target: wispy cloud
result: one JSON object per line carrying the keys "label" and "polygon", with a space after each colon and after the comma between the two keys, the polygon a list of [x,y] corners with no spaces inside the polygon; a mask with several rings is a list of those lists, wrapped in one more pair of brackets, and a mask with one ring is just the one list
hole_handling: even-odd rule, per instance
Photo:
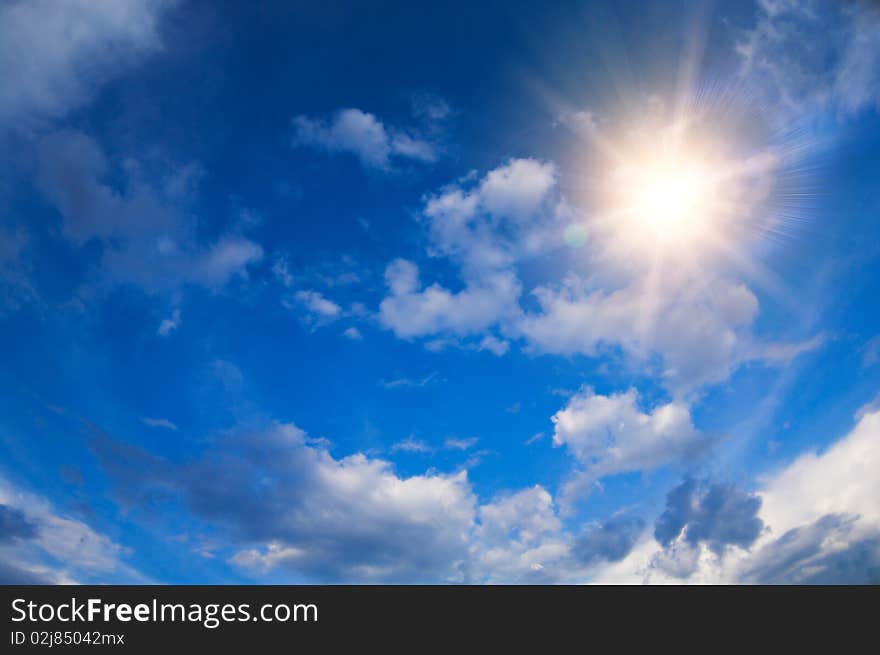
{"label": "wispy cloud", "polygon": [[426,453],[434,451],[426,442],[416,439],[412,436],[392,445],[389,451],[393,452]]}
{"label": "wispy cloud", "polygon": [[420,135],[417,131],[387,126],[373,114],[354,108],[338,110],[330,119],[317,119],[300,115],[293,119],[294,134],[293,145],[319,148],[331,152],[347,152],[357,157],[365,167],[386,171],[391,170],[395,160],[411,160],[426,163],[435,161],[439,155],[439,147]]}
{"label": "wispy cloud", "polygon": [[175,308],[172,312],[171,316],[162,320],[157,330],[158,336],[166,337],[179,328],[181,323],[181,312],[179,308]]}
{"label": "wispy cloud", "polygon": [[463,451],[472,448],[479,441],[478,437],[464,438],[465,439],[453,438],[452,437],[445,439],[444,444],[445,448],[453,450],[459,450]]}
{"label": "wispy cloud", "polygon": [[162,418],[141,417],[141,422],[150,427],[157,428],[161,428],[176,431],[178,430],[178,426],[169,420]]}
{"label": "wispy cloud", "polygon": [[411,378],[405,377],[388,380],[380,380],[379,385],[387,389],[397,389],[422,388],[433,382],[438,380],[438,372],[435,371],[422,378]]}

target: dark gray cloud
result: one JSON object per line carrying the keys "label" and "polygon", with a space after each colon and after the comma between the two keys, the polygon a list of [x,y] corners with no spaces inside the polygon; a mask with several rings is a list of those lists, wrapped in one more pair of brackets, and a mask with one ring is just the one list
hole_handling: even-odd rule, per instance
{"label": "dark gray cloud", "polygon": [[[829,514],[811,524],[791,529],[776,540],[766,545],[749,560],[749,564],[740,577],[743,582],[759,584],[880,584],[880,532],[855,539],[850,538],[856,518],[839,514]],[[828,542],[847,543],[842,549],[828,549]]]}
{"label": "dark gray cloud", "polygon": [[604,560],[613,562],[621,560],[630,552],[645,524],[644,520],[639,517],[634,517],[621,515],[612,517],[604,523],[587,526],[575,540],[573,545],[572,552],[573,557],[584,564],[594,564]]}
{"label": "dark gray cloud", "polygon": [[757,539],[763,527],[763,522],[757,515],[762,502],[757,495],[738,490],[734,485],[721,483],[707,484],[691,479],[686,479],[668,493],[665,510],[655,525],[654,537],[664,546],[668,546],[681,535],[687,544],[694,546],[703,541],[716,554],[722,554],[726,546],[733,545],[747,548]]}
{"label": "dark gray cloud", "polygon": [[30,539],[37,535],[37,529],[35,525],[27,519],[23,512],[17,509],[4,504],[0,504],[0,544],[7,543],[21,539]]}

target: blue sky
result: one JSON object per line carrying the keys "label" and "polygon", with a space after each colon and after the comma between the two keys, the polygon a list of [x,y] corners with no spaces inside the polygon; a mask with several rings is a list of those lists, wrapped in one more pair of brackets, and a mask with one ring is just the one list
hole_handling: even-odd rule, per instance
{"label": "blue sky", "polygon": [[36,2],[0,4],[0,407],[0,580],[11,582],[299,583],[304,582],[877,582],[880,574],[880,247],[880,116],[880,16],[873,4],[785,0],[719,3],[615,2],[388,4],[202,3],[166,0]]}

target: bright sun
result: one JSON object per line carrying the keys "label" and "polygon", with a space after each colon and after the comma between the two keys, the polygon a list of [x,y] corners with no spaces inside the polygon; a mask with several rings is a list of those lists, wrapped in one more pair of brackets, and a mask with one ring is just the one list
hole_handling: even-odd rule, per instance
{"label": "bright sun", "polygon": [[774,225],[774,210],[769,201],[775,186],[780,158],[775,148],[747,149],[747,132],[740,128],[734,111],[716,113],[708,109],[682,112],[674,121],[660,113],[629,124],[600,126],[592,122],[582,132],[590,143],[588,167],[590,174],[586,188],[592,213],[589,225],[591,234],[609,247],[608,253],[616,258],[635,262],[664,260],[684,265],[713,259],[721,252],[734,257],[749,238]]}
{"label": "bright sun", "polygon": [[664,156],[625,167],[620,171],[621,194],[620,199],[622,211],[632,223],[632,229],[648,231],[645,236],[663,241],[688,239],[709,226],[705,222],[714,220],[716,208],[714,204],[715,192],[713,179],[707,164],[696,159],[679,156]]}
{"label": "bright sun", "polygon": [[690,258],[708,256],[716,247],[731,243],[735,231],[749,213],[756,172],[751,165],[724,156],[724,150],[708,140],[679,138],[671,141],[641,141],[628,148],[619,148],[606,170],[604,202],[600,213],[602,222],[612,239],[632,254],[640,252],[677,258],[686,252]]}

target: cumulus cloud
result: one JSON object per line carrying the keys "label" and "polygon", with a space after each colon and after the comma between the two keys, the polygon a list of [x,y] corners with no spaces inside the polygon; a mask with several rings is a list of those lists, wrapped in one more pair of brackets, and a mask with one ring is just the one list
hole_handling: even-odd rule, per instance
{"label": "cumulus cloud", "polygon": [[507,165],[490,171],[481,182],[479,188],[479,202],[486,212],[498,218],[509,218],[519,222],[526,221],[533,216],[556,182],[557,173],[553,164],[532,159],[513,159]]}
{"label": "cumulus cloud", "polygon": [[499,357],[504,355],[510,350],[510,342],[490,334],[483,337],[477,345],[477,349],[481,351],[487,351]]}
{"label": "cumulus cloud", "polygon": [[754,494],[740,491],[731,486],[687,481],[670,491],[666,509],[651,534],[642,534],[630,555],[619,562],[598,570],[595,579],[600,582],[686,581],[715,583],[734,582],[777,584],[828,583],[876,584],[880,577],[880,510],[876,501],[880,490],[880,410],[871,404],[860,412],[855,427],[823,452],[805,452],[782,469],[766,477]]}
{"label": "cumulus cloud", "polygon": [[572,548],[573,556],[580,562],[589,565],[604,561],[609,562],[616,562],[621,560],[630,553],[642,531],[646,522],[640,517],[620,514],[612,517],[603,523],[593,523],[585,527],[577,537]]}
{"label": "cumulus cloud", "polygon": [[[666,387],[678,397],[688,397],[703,386],[720,383],[746,361],[781,365],[822,344],[821,336],[801,342],[766,343],[752,333],[759,307],[757,297],[746,285],[718,271],[712,262],[692,261],[661,267],[647,263],[651,258],[620,251],[621,247],[632,249],[632,236],[622,247],[619,224],[585,221],[590,236],[581,261],[587,270],[534,286],[524,300],[523,268],[529,260],[564,246],[566,230],[578,216],[557,188],[559,172],[553,163],[530,158],[513,159],[481,176],[474,173],[426,197],[421,216],[428,230],[427,255],[445,258],[458,269],[459,288],[422,283],[418,263],[400,258],[390,263],[385,272],[388,293],[379,306],[379,322],[402,339],[433,337],[432,344],[460,343],[503,356],[513,341],[523,341],[531,352],[598,357],[610,351],[624,354],[624,364],[648,369],[662,378]],[[767,164],[741,163],[765,171]]]}
{"label": "cumulus cloud", "polygon": [[880,408],[870,405],[863,409],[853,430],[822,453],[810,452],[803,454],[782,470],[767,480],[761,493],[763,504],[762,516],[776,534],[808,523],[829,514],[858,515],[857,525],[874,525],[880,527],[880,506],[876,501],[880,494],[880,433]]}
{"label": "cumulus cloud", "polygon": [[[326,441],[312,439],[295,425],[277,423],[259,431],[238,431],[218,437],[202,452],[183,462],[171,462],[114,439],[94,428],[92,448],[115,483],[115,498],[130,512],[147,503],[175,503],[177,498],[196,521],[207,523],[223,537],[224,546],[214,552],[258,580],[304,580],[316,582],[553,582],[586,580],[595,564],[624,558],[642,521],[618,515],[572,534],[561,519],[551,493],[539,485],[499,494],[480,504],[464,470],[454,473],[429,472],[410,476],[399,475],[390,462],[358,453],[336,458],[326,450]],[[390,450],[425,454],[436,449],[411,436]],[[447,439],[444,449],[469,450],[476,441]]]}
{"label": "cumulus cloud", "polygon": [[727,546],[732,545],[747,549],[758,538],[764,524],[757,514],[762,502],[758,496],[739,490],[733,485],[720,483],[708,484],[691,479],[687,479],[668,493],[665,510],[655,525],[654,536],[663,546],[668,546],[680,538],[691,547],[703,542],[716,554],[721,555]]}
{"label": "cumulus cloud", "polygon": [[736,574],[744,580],[779,583],[877,583],[880,572],[880,507],[876,501],[880,494],[880,414],[876,406],[870,405],[859,412],[855,428],[823,452],[808,452],[798,457],[782,470],[767,478],[760,492],[762,501],[761,518],[771,530],[759,543],[761,547],[754,557],[743,562]]}
{"label": "cumulus cloud", "polygon": [[643,411],[638,404],[639,399],[636,390],[604,396],[588,388],[572,396],[564,408],[555,413],[551,419],[554,425],[553,443],[558,446],[565,446],[584,468],[584,475],[570,491],[575,492],[584,485],[605,476],[632,471],[649,470],[665,465],[690,459],[703,452],[712,441],[694,427],[688,406],[678,402],[672,402],[656,406],[651,411]]}
{"label": "cumulus cloud", "polygon": [[641,367],[650,367],[652,355],[660,354],[662,368],[656,371],[669,389],[682,397],[703,386],[724,381],[741,364],[751,361],[780,365],[822,345],[822,336],[801,342],[769,343],[756,338],[750,329],[758,313],[758,300],[743,283],[709,275],[700,281],[682,269],[660,276],[638,277],[631,283],[612,291],[592,287],[581,277],[571,274],[559,286],[541,286],[532,291],[539,304],[539,311],[524,313],[515,328],[540,353],[599,355],[617,346]]}
{"label": "cumulus cloud", "polygon": [[[465,561],[476,502],[464,473],[397,476],[390,463],[358,454],[336,459],[320,446],[310,445],[304,432],[291,424],[276,424],[259,433],[239,434],[220,443],[197,459],[177,466],[143,453],[137,467],[150,473],[139,477],[147,488],[152,485],[179,493],[195,516],[225,527],[232,542],[241,545],[230,557],[232,562],[258,575],[272,571],[324,581],[446,581],[461,575],[460,566]],[[120,459],[118,445],[98,436],[95,448],[109,469],[119,471],[123,495],[132,500],[147,492],[123,472],[130,463]]]}
{"label": "cumulus cloud", "polygon": [[621,345],[627,353],[644,361],[655,351],[663,356],[664,368],[661,373],[674,386],[693,386],[726,378],[738,355],[737,349],[744,338],[743,331],[754,319],[758,304],[753,294],[743,285],[720,280],[710,285],[693,286],[675,278],[675,274],[664,280],[643,280],[609,293],[602,290],[589,290],[578,277],[569,276],[560,288],[539,287],[534,292],[542,311],[526,315],[518,327],[538,351],[563,354],[576,353],[595,355],[603,345]]}
{"label": "cumulus cloud", "polygon": [[413,262],[398,259],[391,263],[386,270],[385,277],[390,294],[381,301],[379,311],[380,323],[401,338],[412,338],[436,334],[449,334],[457,336],[465,336],[479,333],[498,321],[500,317],[512,311],[520,292],[520,286],[515,276],[508,272],[499,272],[487,276],[479,282],[457,291],[451,291],[436,283],[422,288],[417,267]]}
{"label": "cumulus cloud", "polygon": [[828,514],[807,525],[793,528],[774,541],[770,542],[743,564],[740,574],[740,581],[756,584],[880,584],[880,528],[867,535],[854,535],[856,518],[843,515]]}
{"label": "cumulus cloud", "polygon": [[195,227],[182,208],[171,202],[139,175],[136,166],[127,165],[128,183],[117,189],[107,181],[109,165],[104,153],[94,140],[80,132],[64,130],[43,137],[38,148],[38,186],[61,215],[63,234],[77,246],[96,239],[102,246],[102,267],[110,282],[137,284],[150,292],[172,289],[186,282],[217,290],[235,276],[246,277],[248,267],[262,259],[263,251],[259,245],[237,233],[226,233],[210,244],[199,243],[193,233]]}
{"label": "cumulus cloud", "polygon": [[474,574],[478,580],[491,583],[498,582],[542,583],[558,581],[565,573],[569,557],[569,544],[560,531],[560,521],[557,516],[552,497],[543,487],[537,485],[500,498],[480,507],[479,514],[480,521],[474,565]]}
{"label": "cumulus cloud", "polygon": [[319,148],[331,152],[348,152],[357,157],[365,167],[389,171],[394,161],[399,159],[433,163],[439,156],[438,147],[416,133],[397,128],[389,128],[373,114],[354,108],[340,109],[330,120],[322,120],[300,115],[293,119],[294,134],[293,145]]}
{"label": "cumulus cloud", "polygon": [[[566,208],[554,190],[557,176],[555,165],[533,159],[512,159],[504,165],[490,171],[480,180],[468,179],[447,187],[426,199],[422,214],[429,228],[431,254],[450,258],[461,268],[463,287],[455,291],[436,283],[421,285],[418,265],[400,258],[389,264],[384,274],[390,294],[380,303],[379,322],[403,339],[435,335],[459,338],[480,334],[493,327],[511,321],[519,312],[520,281],[514,263],[545,251],[554,240]],[[483,334],[477,347],[501,355],[510,347],[506,341],[493,334]]]}
{"label": "cumulus cloud", "polygon": [[0,124],[23,126],[58,117],[87,101],[97,87],[148,55],[161,49],[158,27],[162,14],[175,3],[171,0],[136,0],[120,3],[113,0],[72,0],[65,2],[46,0],[13,1],[0,6],[0,77],[5,81],[0,88]]}
{"label": "cumulus cloud", "polygon": [[564,524],[552,496],[540,484],[507,494],[501,494],[479,508],[478,523],[472,548],[471,579],[478,582],[499,583],[576,583],[590,580],[597,566],[622,560],[631,552],[644,526],[644,521],[640,517],[618,514],[601,521],[590,522],[579,529]]}
{"label": "cumulus cloud", "polygon": [[508,267],[520,259],[543,252],[548,246],[558,242],[557,229],[567,217],[568,208],[556,191],[558,173],[554,164],[531,158],[512,159],[477,180],[469,179],[449,186],[426,199],[423,211],[430,232],[432,251],[451,258],[462,266],[465,279]]}

